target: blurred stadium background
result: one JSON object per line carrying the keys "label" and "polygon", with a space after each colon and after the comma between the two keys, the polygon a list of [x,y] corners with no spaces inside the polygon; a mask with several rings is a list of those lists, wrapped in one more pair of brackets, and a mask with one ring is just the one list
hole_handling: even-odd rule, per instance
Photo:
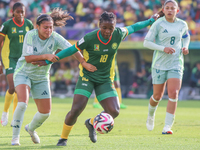
{"label": "blurred stadium background", "polygon": [[[114,13],[117,17],[117,22],[116,26],[119,27],[127,26],[147,19],[160,10],[165,1],[166,0],[21,0],[21,1],[26,7],[26,18],[30,19],[35,26],[37,16],[41,13],[49,13],[54,8],[59,7],[68,12],[74,19],[67,22],[66,28],[56,28],[54,29],[73,44],[87,33],[98,28],[98,20],[101,13],[106,10]],[[153,51],[143,47],[143,40],[149,28],[145,28],[127,37],[120,45],[117,57],[117,62],[119,70],[123,97],[142,98],[148,98],[152,93],[152,88],[150,72],[150,68],[152,59]],[[183,100],[191,99],[198,100],[200,99],[200,67],[196,67],[200,60],[200,0],[177,0],[181,11],[178,13],[177,17],[186,21],[189,27],[189,32],[191,36],[191,42],[189,47],[190,53],[189,55],[185,56],[185,69],[183,79],[183,83],[179,98]],[[73,96],[73,89],[78,76],[78,70],[77,68],[78,64],[72,56],[68,58],[64,59],[60,62],[53,65],[51,70],[52,92],[53,96],[62,95],[62,97]],[[12,18],[12,5],[19,0],[0,0],[0,27],[4,21]],[[7,86],[5,75],[0,75],[0,92],[1,96],[4,96]],[[167,94],[165,91],[165,96],[167,99]],[[197,84],[198,80],[199,84]]]}

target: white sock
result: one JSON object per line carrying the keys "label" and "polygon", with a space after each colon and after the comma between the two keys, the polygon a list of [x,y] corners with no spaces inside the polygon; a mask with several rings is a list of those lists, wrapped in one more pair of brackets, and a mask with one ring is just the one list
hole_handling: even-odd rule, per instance
{"label": "white sock", "polygon": [[12,137],[13,139],[18,137],[19,138],[20,131],[22,124],[24,116],[25,110],[26,112],[27,104],[23,102],[18,102],[18,103],[13,116],[13,137]]}
{"label": "white sock", "polygon": [[149,102],[148,111],[148,115],[152,117],[155,116],[155,113],[157,109],[158,105],[156,106],[151,106]]}
{"label": "white sock", "polygon": [[165,125],[166,126],[170,126],[171,128],[174,122],[175,116],[176,115],[174,115],[170,113],[166,112]]}
{"label": "white sock", "polygon": [[50,113],[43,114],[39,112],[37,112],[33,118],[30,124],[29,125],[29,129],[30,131],[34,131],[36,128],[40,127],[43,123],[50,115]]}

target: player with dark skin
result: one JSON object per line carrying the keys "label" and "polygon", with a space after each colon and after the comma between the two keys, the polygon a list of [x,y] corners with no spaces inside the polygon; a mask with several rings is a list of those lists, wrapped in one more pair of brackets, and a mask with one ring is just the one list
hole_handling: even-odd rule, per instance
{"label": "player with dark skin", "polygon": [[[101,16],[99,23],[99,29],[87,34],[79,41],[75,45],[56,54],[60,59],[66,57],[64,52],[70,50],[76,49],[83,52],[84,57],[87,62],[95,66],[98,69],[94,72],[90,73],[84,70],[80,70],[80,76],[76,85],[73,101],[71,109],[66,116],[62,132],[61,139],[58,141],[57,146],[66,146],[68,136],[73,126],[76,122],[78,117],[86,107],[89,98],[94,88],[98,100],[101,105],[106,113],[110,114],[114,119],[119,115],[120,107],[117,93],[114,87],[113,81],[114,77],[114,70],[115,58],[118,47],[121,42],[126,36],[139,30],[147,26],[152,24],[159,16],[158,14],[153,15],[152,18],[143,22],[139,22],[133,25],[127,27],[121,28],[115,28],[116,22],[116,18],[114,14],[109,12],[104,12]],[[85,120],[85,124],[89,132],[90,139],[94,144],[97,140],[97,136],[93,126],[93,122],[94,118]],[[45,65],[50,62],[47,61],[45,62],[34,63],[40,65]]]}
{"label": "player with dark skin", "polygon": [[[8,110],[12,101],[13,97],[14,97],[13,108],[13,114],[17,104],[17,95],[13,96],[15,91],[13,79],[13,75],[17,60],[18,60],[22,51],[23,38],[26,33],[27,32],[32,29],[33,29],[33,25],[30,20],[26,19],[25,18],[25,7],[22,3],[18,2],[13,5],[13,18],[7,21],[5,25],[3,23],[0,33],[0,51],[2,55],[2,58],[6,72],[6,76],[8,84],[8,89],[6,93],[5,98],[4,110],[2,115],[1,124],[4,126],[6,126],[8,122],[7,117],[8,119]],[[0,74],[4,73],[3,72],[2,66],[0,63]],[[20,39],[17,41],[18,37]],[[5,45],[1,43],[3,43],[4,41]],[[8,51],[10,51],[9,53],[8,55]],[[13,31],[12,32],[12,33],[9,32]]]}

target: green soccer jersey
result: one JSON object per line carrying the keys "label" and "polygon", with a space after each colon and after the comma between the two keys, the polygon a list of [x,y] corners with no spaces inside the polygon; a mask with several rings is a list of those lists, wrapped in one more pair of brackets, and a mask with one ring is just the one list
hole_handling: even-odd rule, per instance
{"label": "green soccer jersey", "polygon": [[189,36],[187,23],[184,21],[180,19],[176,18],[174,22],[172,23],[168,22],[165,18],[166,17],[161,17],[152,25],[148,33],[145,38],[145,40],[149,41],[154,42],[154,40],[157,45],[161,45],[165,47],[171,47],[175,49],[175,53],[171,54],[168,54],[163,51],[161,51],[155,50],[153,56],[152,68],[163,70],[173,70],[171,69],[179,70],[183,70],[184,60],[181,48],[183,47],[182,39],[184,38],[188,38]]}
{"label": "green soccer jersey", "polygon": [[49,70],[51,65],[48,65],[39,67],[30,63],[27,63],[25,59],[25,56],[36,55],[49,54],[53,54],[55,53],[57,49],[65,49],[71,46],[71,45],[67,40],[57,33],[53,31],[52,35],[47,39],[45,40],[41,40],[38,35],[38,31],[39,30],[35,29],[28,32],[27,33],[24,40],[22,55],[19,59],[15,70],[14,76],[17,74],[27,75],[30,79],[35,80],[49,80]]}
{"label": "green soccer jersey", "polygon": [[[34,28],[32,23],[30,20],[26,19],[24,19],[22,24],[20,25],[15,22],[14,18],[13,18],[9,20],[5,22],[4,22],[0,30],[0,35],[5,36],[4,44],[2,50],[2,59],[6,59],[13,58],[17,59],[21,56],[22,52],[22,49],[25,35],[28,31],[33,29]],[[4,62],[6,62],[5,60]]]}
{"label": "green soccer jersey", "polygon": [[115,28],[115,29],[112,35],[109,40],[105,44],[100,38],[100,30],[96,30],[92,32],[87,34],[80,40],[75,44],[76,48],[83,51],[83,55],[86,61],[91,64],[97,67],[97,71],[93,72],[88,71],[80,65],[80,76],[81,76],[83,80],[89,80],[98,83],[110,82],[109,81],[113,82],[114,78],[114,74],[115,60],[116,53],[120,43],[125,38],[129,31],[125,28]]}

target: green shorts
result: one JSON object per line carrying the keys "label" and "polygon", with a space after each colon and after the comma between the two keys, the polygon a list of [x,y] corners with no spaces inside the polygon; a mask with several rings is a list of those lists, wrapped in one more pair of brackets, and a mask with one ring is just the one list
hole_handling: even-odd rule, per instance
{"label": "green shorts", "polygon": [[16,67],[16,66],[18,59],[19,58],[15,59],[17,58],[9,58],[9,67],[4,69],[6,70],[6,75],[11,74],[13,74]]}
{"label": "green shorts", "polygon": [[84,95],[85,96],[89,98],[91,95],[94,89],[95,91],[95,93],[97,98],[99,102],[107,98],[112,97],[116,97],[118,96],[113,83],[109,82],[102,83],[102,84],[89,81],[90,80],[80,77],[79,78],[77,82],[74,94]]}
{"label": "green shorts", "polygon": [[183,71],[179,70],[164,70],[154,69],[153,67],[152,72],[152,84],[161,84],[165,83],[168,79],[173,78],[177,78],[182,80],[183,75]]}
{"label": "green shorts", "polygon": [[31,92],[33,99],[46,99],[51,98],[50,84],[49,81],[45,80],[47,81],[42,80],[44,81],[38,80],[31,80],[28,76],[24,75],[21,75],[17,74],[15,75],[14,76],[14,86],[16,87],[21,84],[25,84],[29,86],[31,88]]}

